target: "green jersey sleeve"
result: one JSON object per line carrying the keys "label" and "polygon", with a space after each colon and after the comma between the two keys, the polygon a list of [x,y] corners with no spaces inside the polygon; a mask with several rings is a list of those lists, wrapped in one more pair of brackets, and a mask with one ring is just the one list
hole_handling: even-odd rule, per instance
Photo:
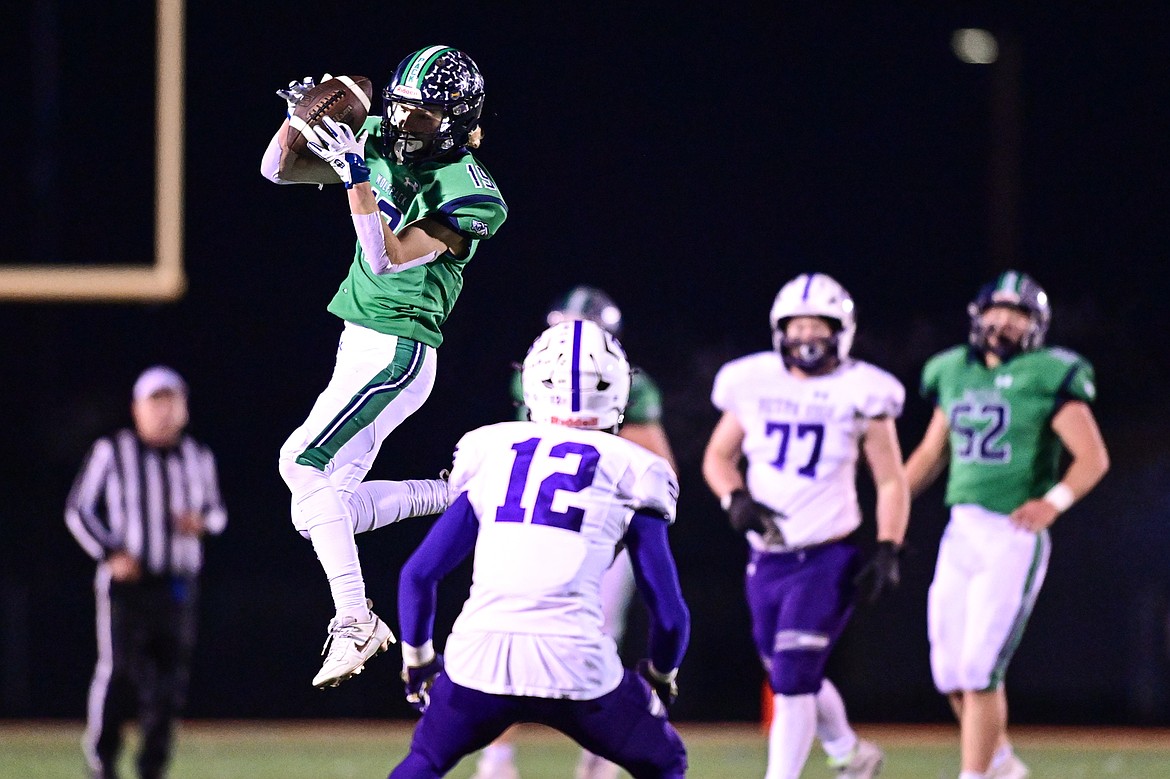
{"label": "green jersey sleeve", "polygon": [[657,385],[649,375],[639,369],[634,369],[631,374],[631,383],[630,394],[624,417],[625,422],[633,424],[648,424],[661,423],[662,417],[662,400],[661,393]]}
{"label": "green jersey sleeve", "polygon": [[1054,359],[1063,363],[1068,367],[1063,376],[1056,392],[1058,400],[1077,400],[1089,403],[1095,402],[1096,396],[1095,373],[1092,365],[1084,358],[1078,354],[1066,349],[1054,348],[1049,351]]}
{"label": "green jersey sleeve", "polygon": [[422,195],[425,215],[442,223],[473,241],[488,239],[494,235],[507,216],[507,207],[492,176],[472,155],[467,154],[454,163],[433,164],[436,173]]}

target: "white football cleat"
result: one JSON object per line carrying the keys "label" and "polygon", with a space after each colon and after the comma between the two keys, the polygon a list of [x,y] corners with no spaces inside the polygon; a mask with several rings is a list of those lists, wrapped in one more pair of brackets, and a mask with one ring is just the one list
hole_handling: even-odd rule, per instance
{"label": "white football cleat", "polygon": [[874,743],[863,739],[859,739],[853,751],[846,759],[828,759],[828,765],[843,779],[872,779],[881,773],[884,762],[884,752]]}
{"label": "white football cleat", "polygon": [[520,779],[519,771],[511,759],[491,761],[481,757],[477,764],[477,771],[470,779]]}
{"label": "white football cleat", "polygon": [[574,774],[575,779],[617,779],[619,772],[619,767],[601,757],[583,749]]}
{"label": "white football cleat", "polygon": [[385,650],[396,640],[390,628],[371,610],[369,621],[360,622],[352,617],[331,620],[328,629],[328,636],[322,651],[326,657],[321,668],[312,681],[313,686],[318,688],[333,687],[361,672],[366,661],[380,652]]}
{"label": "white football cleat", "polygon": [[1010,757],[997,766],[990,768],[986,774],[987,779],[1027,779],[1030,775],[1030,771],[1024,763],[1012,752]]}

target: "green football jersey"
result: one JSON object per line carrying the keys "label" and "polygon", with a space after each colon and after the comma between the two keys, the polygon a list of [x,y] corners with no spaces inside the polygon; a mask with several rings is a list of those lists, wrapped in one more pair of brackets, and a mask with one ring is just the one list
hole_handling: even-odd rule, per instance
{"label": "green football jersey", "polygon": [[492,177],[468,151],[453,160],[424,163],[409,167],[400,165],[382,154],[380,117],[370,117],[362,128],[370,132],[365,146],[372,187],[382,216],[395,233],[425,217],[432,219],[460,233],[467,241],[467,252],[459,258],[446,251],[430,263],[401,272],[375,275],[369,267],[359,241],[348,275],[329,305],[328,310],[345,320],[386,334],[399,335],[437,348],[442,342],[441,328],[463,287],[463,268],[471,260],[480,241],[494,235],[507,216],[507,207]]}
{"label": "green football jersey", "polygon": [[[645,373],[635,368],[631,370],[631,382],[629,399],[624,416],[624,423],[640,424],[660,423],[662,416],[662,405],[661,392],[653,380]],[[523,404],[523,393],[520,370],[516,370],[513,374],[511,385],[512,398],[517,408],[517,419],[523,421],[528,419],[527,407]]]}
{"label": "green football jersey", "polygon": [[1006,515],[1030,498],[1040,497],[1057,482],[1062,445],[1050,425],[1054,415],[1066,400],[1093,401],[1096,395],[1092,364],[1076,353],[1062,348],[1044,348],[1019,354],[996,368],[988,368],[978,353],[963,345],[935,355],[925,365],[922,378],[922,394],[933,401],[946,415],[950,425],[950,456],[946,505],[975,504]]}

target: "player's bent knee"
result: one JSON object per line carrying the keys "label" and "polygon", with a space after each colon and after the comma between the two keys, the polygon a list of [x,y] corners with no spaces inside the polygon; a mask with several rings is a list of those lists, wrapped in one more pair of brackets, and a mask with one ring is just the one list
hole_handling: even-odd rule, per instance
{"label": "player's bent knee", "polygon": [[818,693],[824,678],[825,658],[822,653],[797,650],[790,650],[773,654],[769,679],[774,694],[790,696],[813,694]]}

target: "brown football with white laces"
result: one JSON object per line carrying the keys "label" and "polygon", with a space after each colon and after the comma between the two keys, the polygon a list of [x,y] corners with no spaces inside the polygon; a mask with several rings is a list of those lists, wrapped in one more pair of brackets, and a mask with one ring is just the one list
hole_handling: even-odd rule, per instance
{"label": "brown football with white laces", "polygon": [[296,154],[312,154],[306,146],[310,140],[324,145],[324,139],[319,128],[323,117],[328,116],[340,123],[346,124],[357,133],[369,114],[373,93],[372,83],[369,78],[362,76],[337,76],[328,79],[310,90],[294,109],[289,119],[286,146]]}

